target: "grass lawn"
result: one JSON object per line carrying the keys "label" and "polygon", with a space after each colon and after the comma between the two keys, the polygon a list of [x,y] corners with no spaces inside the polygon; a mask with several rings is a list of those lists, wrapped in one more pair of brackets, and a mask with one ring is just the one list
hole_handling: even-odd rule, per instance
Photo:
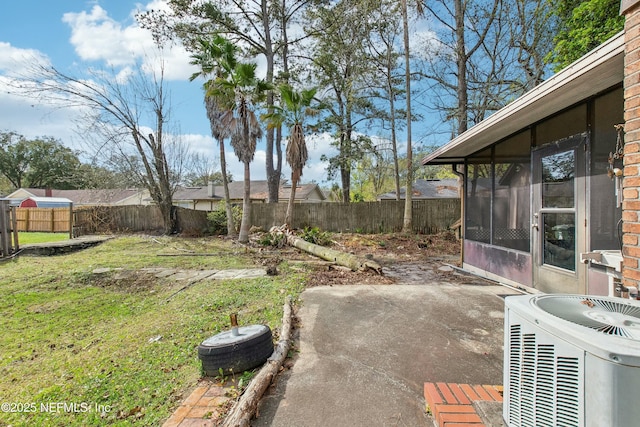
{"label": "grass lawn", "polygon": [[19,232],[18,237],[18,241],[20,245],[38,243],[52,242],[64,240],[69,240],[69,233],[56,233],[34,232]]}
{"label": "grass lawn", "polygon": [[[22,257],[0,264],[0,331],[0,426],[68,426],[113,425],[159,426],[190,392],[202,375],[196,347],[202,340],[229,327],[229,313],[237,312],[241,324],[268,324],[277,335],[281,323],[282,309],[286,295],[297,297],[305,285],[306,273],[280,264],[279,275],[253,279],[199,282],[168,299],[184,283],[137,274],[121,280],[116,272],[98,275],[92,273],[94,269],[104,267],[121,267],[132,270],[157,266],[185,269],[255,268],[254,255],[233,242],[214,238],[136,237],[117,238],[80,252],[52,257]],[[216,256],[157,256],[161,254],[206,253]]]}

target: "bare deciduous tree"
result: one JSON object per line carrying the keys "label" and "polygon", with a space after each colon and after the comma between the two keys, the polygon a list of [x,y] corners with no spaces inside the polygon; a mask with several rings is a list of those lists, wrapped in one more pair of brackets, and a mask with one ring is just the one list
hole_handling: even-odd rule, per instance
{"label": "bare deciduous tree", "polygon": [[549,71],[544,59],[551,47],[553,25],[550,11],[552,4],[545,0],[517,0],[506,2],[500,0],[474,1],[452,0],[435,0],[424,4],[429,14],[438,24],[435,36],[429,45],[423,72],[433,83],[431,97],[434,103],[433,107],[443,113],[443,119],[452,123],[451,137],[466,131],[468,127],[479,122],[515,98],[543,81],[545,74]]}
{"label": "bare deciduous tree", "polygon": [[137,72],[125,79],[115,73],[89,69],[86,76],[80,77],[65,73],[54,67],[35,62],[13,85],[17,93],[49,104],[77,109],[80,113],[79,125],[88,139],[92,137],[97,146],[96,156],[129,165],[128,171],[136,175],[141,183],[149,192],[152,199],[161,211],[165,234],[177,231],[172,197],[182,171],[182,162],[186,157],[186,148],[167,131],[169,120],[168,94],[165,89],[162,66],[158,74],[146,75],[139,66]]}

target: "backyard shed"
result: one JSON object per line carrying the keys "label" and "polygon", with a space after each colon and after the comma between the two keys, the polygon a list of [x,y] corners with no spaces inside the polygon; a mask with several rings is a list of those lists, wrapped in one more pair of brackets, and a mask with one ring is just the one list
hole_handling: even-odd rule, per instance
{"label": "backyard shed", "polygon": [[61,208],[70,207],[73,203],[70,199],[58,197],[43,197],[31,196],[20,203],[19,207],[22,208],[38,207],[39,208]]}

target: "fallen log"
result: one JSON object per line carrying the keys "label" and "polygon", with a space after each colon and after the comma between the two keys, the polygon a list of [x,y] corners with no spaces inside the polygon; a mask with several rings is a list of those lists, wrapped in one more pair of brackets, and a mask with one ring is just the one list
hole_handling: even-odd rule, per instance
{"label": "fallen log", "polygon": [[272,354],[265,364],[252,380],[242,394],[239,400],[227,415],[222,425],[228,427],[241,427],[250,426],[250,421],[256,412],[258,404],[262,396],[271,383],[273,379],[279,371],[289,351],[290,346],[292,307],[291,297],[287,297],[284,307],[283,322],[279,340]]}
{"label": "fallen log", "polygon": [[305,251],[326,260],[349,268],[353,271],[359,271],[372,270],[379,274],[382,274],[382,267],[374,261],[366,259],[363,259],[351,254],[335,250],[308,242],[301,238],[287,233],[286,235],[288,244],[297,248]]}

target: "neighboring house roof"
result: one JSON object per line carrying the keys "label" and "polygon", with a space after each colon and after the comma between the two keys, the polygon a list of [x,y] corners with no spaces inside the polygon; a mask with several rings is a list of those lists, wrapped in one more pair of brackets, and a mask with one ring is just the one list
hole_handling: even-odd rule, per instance
{"label": "neighboring house roof", "polygon": [[[253,181],[250,182],[250,198],[253,200],[265,200],[264,194],[268,194],[268,185],[266,180],[259,180]],[[242,200],[244,196],[244,181],[236,181],[228,183],[229,192],[231,200]],[[224,199],[224,186],[214,186],[214,196],[219,198]]]}
{"label": "neighboring house roof", "polygon": [[[327,199],[324,193],[316,183],[312,183],[310,184],[300,184],[296,185],[295,200],[300,201],[308,200],[323,201]],[[285,201],[289,199],[292,187],[290,184],[285,184],[280,187],[278,196],[280,201]],[[254,197],[258,199],[268,200],[268,189],[264,189],[267,190],[256,194],[252,190],[252,198]]]}
{"label": "neighboring house roof", "polygon": [[[200,187],[181,187],[176,190],[173,196],[173,201],[202,200],[224,200],[224,190],[223,186],[213,186],[213,188],[206,186]],[[295,199],[299,201],[304,200],[325,200],[326,197],[317,184],[304,184],[297,187]],[[250,198],[257,201],[266,201],[268,198],[268,186],[266,180],[251,181],[250,186],[251,193]],[[228,184],[230,196],[230,200],[242,200],[244,193],[244,181],[235,181]],[[281,201],[288,200],[292,186],[281,186],[279,192],[279,198]]]}
{"label": "neighboring house roof", "polygon": [[71,200],[76,206],[81,205],[111,205],[134,204],[150,201],[147,190],[133,189],[96,189],[68,190],[21,188],[8,195],[7,198],[23,200],[27,198],[38,197],[61,197]]}
{"label": "neighboring house roof", "polygon": [[[416,180],[413,184],[412,191],[412,199],[418,199],[452,198],[459,198],[459,185],[457,179],[444,179],[440,180]],[[383,194],[378,197],[378,200],[396,200],[396,192],[394,191]],[[406,192],[406,188],[400,188],[400,198],[404,200]]]}
{"label": "neighboring house roof", "polygon": [[581,101],[604,91],[623,82],[624,74],[624,35],[622,31],[588,54],[579,59],[532,90],[458,136],[445,145],[423,158],[422,164],[441,164],[462,163],[466,157],[527,127],[545,118],[554,113],[570,107]]}
{"label": "neighboring house roof", "polygon": [[205,186],[206,187],[178,187],[173,195],[173,201],[181,201],[204,200],[220,200],[224,198],[219,196],[215,195],[213,197],[209,195],[209,188]]}

